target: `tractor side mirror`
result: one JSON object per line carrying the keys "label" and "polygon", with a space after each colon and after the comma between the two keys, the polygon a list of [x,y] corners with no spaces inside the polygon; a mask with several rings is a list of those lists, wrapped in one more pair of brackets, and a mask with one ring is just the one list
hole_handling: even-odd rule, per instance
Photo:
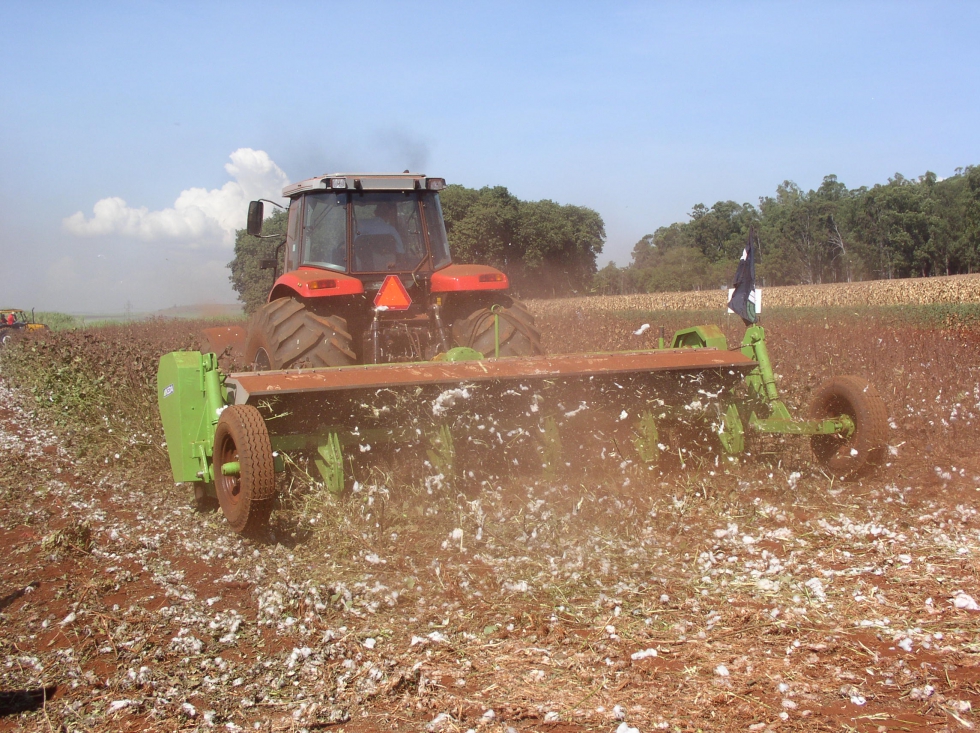
{"label": "tractor side mirror", "polygon": [[271,269],[275,269],[277,263],[275,259],[269,258],[263,258],[259,260],[259,269],[264,270]]}
{"label": "tractor side mirror", "polygon": [[262,224],[264,216],[264,206],[262,201],[251,201],[249,205],[247,221],[247,234],[254,236],[261,236],[262,228]]}

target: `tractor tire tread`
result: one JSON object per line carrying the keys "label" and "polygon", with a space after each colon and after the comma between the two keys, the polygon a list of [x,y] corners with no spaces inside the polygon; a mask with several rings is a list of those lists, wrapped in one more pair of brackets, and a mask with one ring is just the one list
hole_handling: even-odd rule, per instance
{"label": "tractor tire tread", "polygon": [[500,356],[519,356],[540,355],[544,353],[541,343],[541,336],[533,317],[523,304],[514,301],[510,307],[498,306],[496,311],[485,307],[476,310],[466,317],[458,320],[452,325],[452,336],[456,345],[470,347],[490,358],[495,355],[494,314],[499,315],[499,342]]}
{"label": "tractor tire tread", "polygon": [[271,370],[304,366],[321,367],[348,366],[356,363],[356,356],[351,347],[351,338],[345,319],[337,315],[323,316],[311,312],[300,302],[291,298],[283,298],[263,306],[254,316],[250,323],[246,358],[254,364],[259,350],[265,350],[269,358]]}

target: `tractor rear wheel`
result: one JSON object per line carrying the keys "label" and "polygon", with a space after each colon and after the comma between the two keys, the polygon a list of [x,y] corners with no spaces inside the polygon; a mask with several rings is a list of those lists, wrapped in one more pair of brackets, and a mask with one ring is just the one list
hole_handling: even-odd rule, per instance
{"label": "tractor rear wheel", "polygon": [[12,328],[6,328],[0,331],[0,345],[7,345],[13,343],[21,338],[21,332]]}
{"label": "tractor rear wheel", "polygon": [[249,324],[246,345],[246,360],[257,370],[275,370],[288,368],[349,366],[356,363],[356,357],[351,348],[351,337],[347,329],[346,320],[338,316],[320,316],[311,312],[298,300],[291,298],[282,298],[267,304],[256,312]]}
{"label": "tractor rear wheel", "polygon": [[216,428],[213,455],[214,481],[219,504],[230,526],[238,533],[252,533],[267,523],[275,496],[274,459],[267,427],[258,410],[251,405],[233,405],[223,409]]}
{"label": "tractor rear wheel", "polygon": [[482,353],[488,358],[496,355],[496,345],[499,338],[499,356],[518,356],[539,355],[544,353],[541,343],[541,335],[530,312],[521,304],[515,301],[510,307],[498,305],[478,309],[465,318],[457,320],[452,326],[452,336],[457,346],[469,347]]}
{"label": "tractor rear wheel", "polygon": [[864,380],[855,376],[840,376],[825,382],[816,393],[810,405],[810,418],[816,420],[830,419],[846,415],[855,423],[855,430],[849,438],[839,435],[811,435],[811,447],[816,459],[839,478],[852,479],[867,475],[883,462],[887,448],[887,408],[874,387]]}

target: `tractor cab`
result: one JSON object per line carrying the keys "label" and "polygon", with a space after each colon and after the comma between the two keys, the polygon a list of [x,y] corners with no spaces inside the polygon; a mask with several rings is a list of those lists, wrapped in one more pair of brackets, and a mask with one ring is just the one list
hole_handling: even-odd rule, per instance
{"label": "tractor cab", "polygon": [[437,194],[431,191],[379,192],[313,192],[298,196],[291,201],[285,255],[286,272],[304,267],[319,268],[351,274],[365,280],[384,279],[388,274],[430,272],[451,263],[442,215]]}
{"label": "tractor cab", "polygon": [[36,323],[32,311],[30,315],[22,309],[0,309],[0,345],[6,344],[18,338],[24,333],[45,330],[49,327],[47,325]]}
{"label": "tractor cab", "polygon": [[[314,366],[425,360],[461,345],[484,353],[492,346],[494,355],[522,355],[540,352],[539,336],[528,313],[506,293],[510,285],[505,273],[486,265],[453,265],[438,191],[445,189],[445,180],[407,172],[399,174],[329,174],[285,187],[282,196],[289,199],[287,230],[274,259],[266,260],[263,266],[275,269],[274,284],[246,344],[245,357],[258,368],[278,368],[307,362]],[[305,339],[325,353],[309,355],[306,348],[295,355],[283,346],[296,343],[296,329],[317,331]],[[262,237],[263,202],[254,200],[249,207],[247,232]],[[505,321],[503,342],[516,329],[519,345],[502,344],[500,320]],[[289,311],[290,317],[272,314]]]}
{"label": "tractor cab", "polygon": [[[452,264],[438,192],[445,187],[445,180],[405,173],[388,175],[338,174],[310,179],[284,188],[283,195],[290,199],[287,230],[281,261],[284,276],[303,270],[343,274],[357,279],[368,289],[376,290],[388,275],[399,274],[406,281],[412,281]],[[258,235],[261,230],[262,202],[253,202],[249,211],[248,233]],[[292,279],[282,281],[277,277],[277,285],[296,286]]]}
{"label": "tractor cab", "polygon": [[0,309],[0,322],[4,325],[22,327],[32,321],[24,310],[17,309]]}

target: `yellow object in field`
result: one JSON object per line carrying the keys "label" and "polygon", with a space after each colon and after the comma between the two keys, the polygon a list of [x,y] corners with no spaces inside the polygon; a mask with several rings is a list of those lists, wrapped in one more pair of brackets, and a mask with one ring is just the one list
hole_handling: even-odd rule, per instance
{"label": "yellow object in field", "polygon": [[0,309],[0,345],[5,344],[18,337],[25,332],[39,331],[48,329],[47,325],[36,323],[32,313],[30,318],[26,312],[20,309]]}

